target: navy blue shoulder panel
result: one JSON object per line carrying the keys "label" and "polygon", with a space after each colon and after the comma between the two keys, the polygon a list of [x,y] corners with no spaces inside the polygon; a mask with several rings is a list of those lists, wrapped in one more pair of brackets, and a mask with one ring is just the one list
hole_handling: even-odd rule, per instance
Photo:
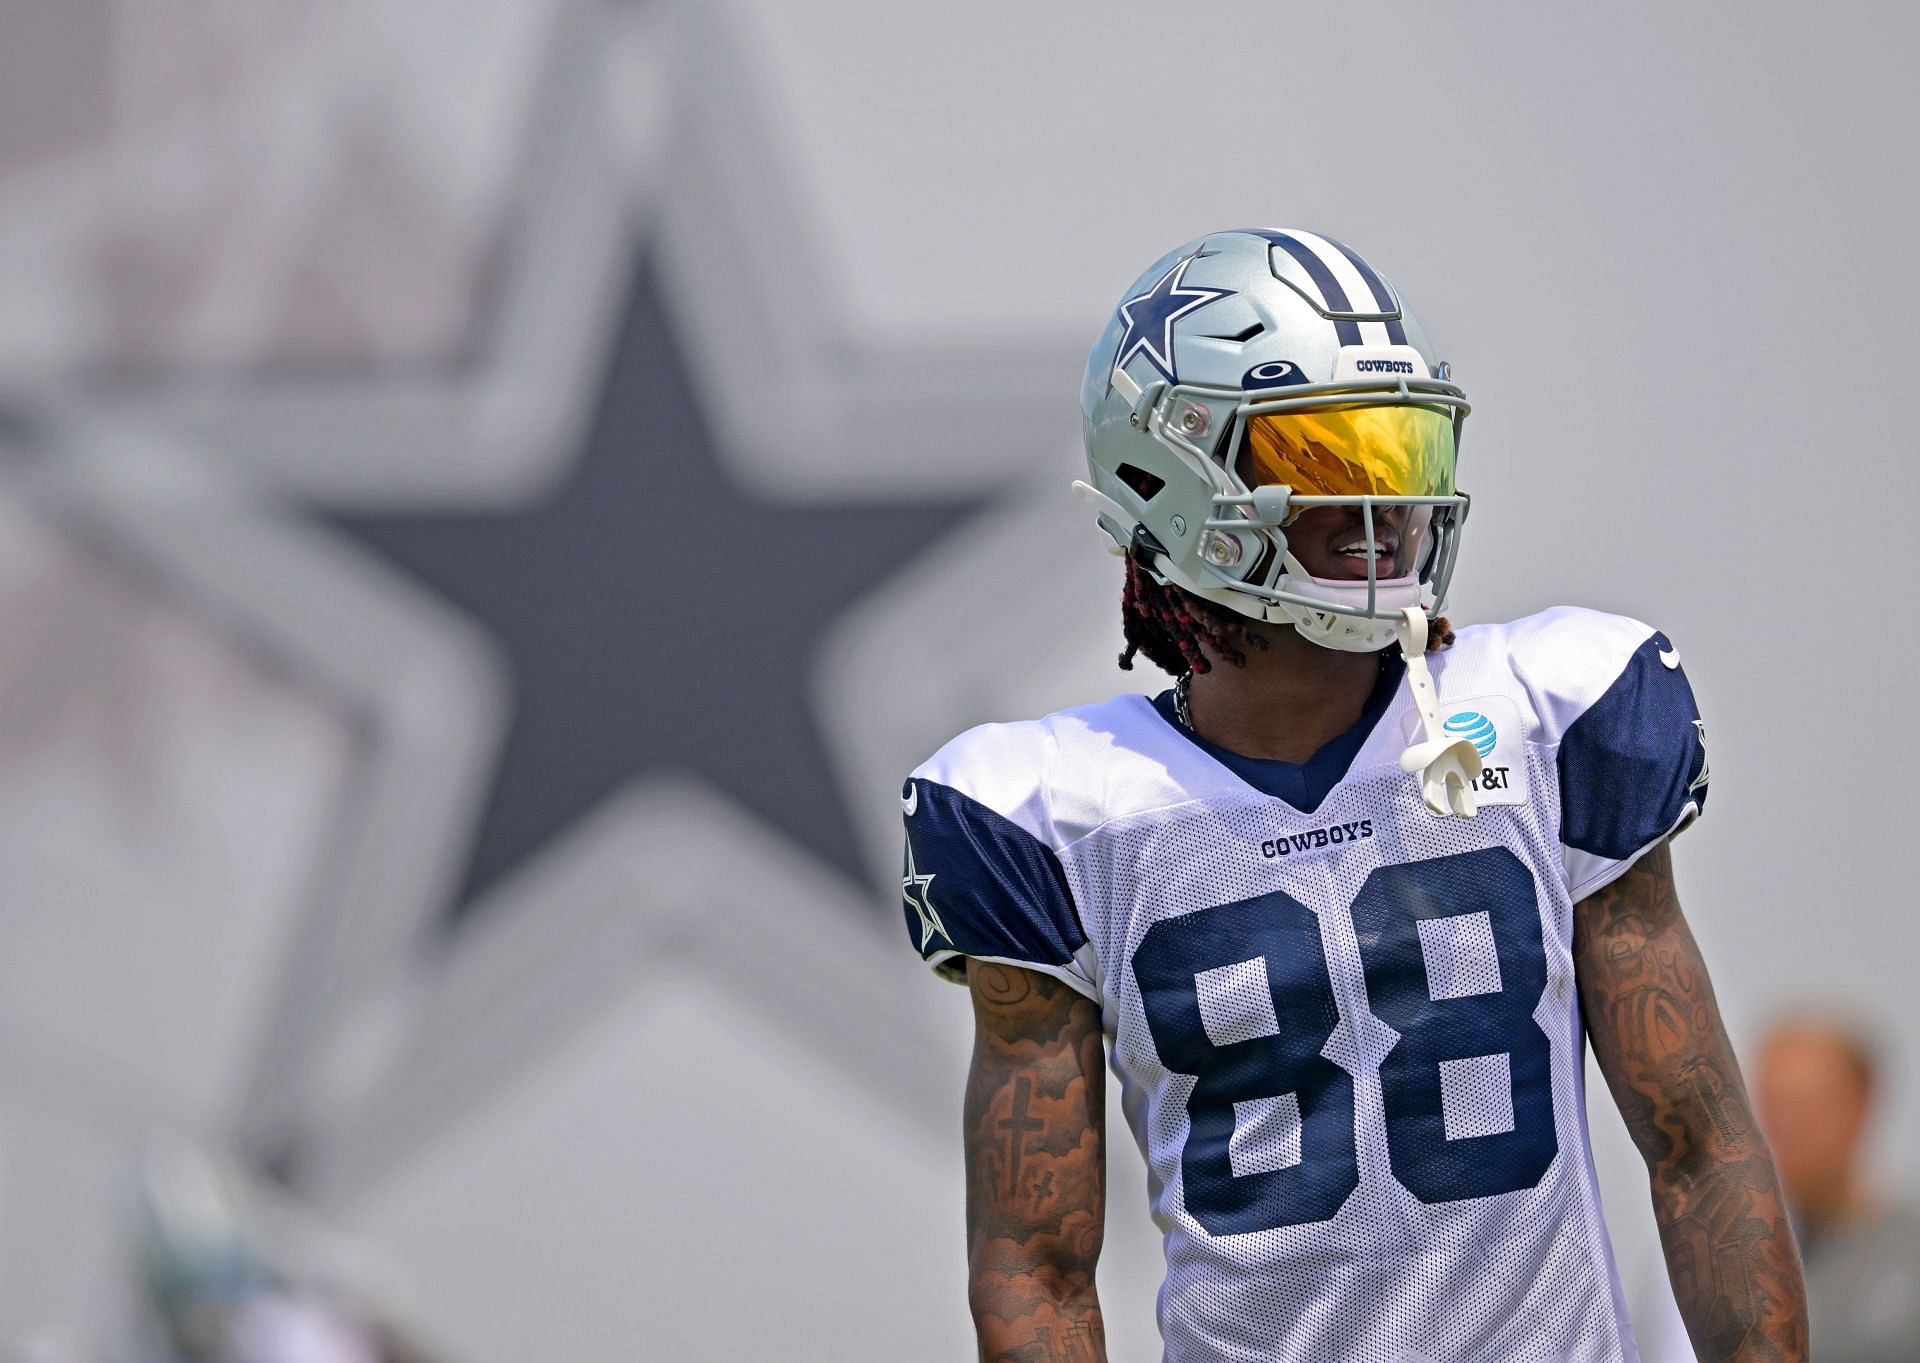
{"label": "navy blue shoulder panel", "polygon": [[1068,964],[1086,941],[1060,861],[1050,847],[995,811],[953,788],[926,779],[914,779],[905,793],[915,806],[906,818],[905,919],[913,941],[927,959],[943,951],[1055,966]]}
{"label": "navy blue shoulder panel", "polygon": [[1569,847],[1615,861],[1632,857],[1671,830],[1689,806],[1705,806],[1707,767],[1704,728],[1690,687],[1669,641],[1657,631],[1637,649],[1610,688],[1569,726],[1559,747],[1558,766],[1562,811],[1561,841]]}

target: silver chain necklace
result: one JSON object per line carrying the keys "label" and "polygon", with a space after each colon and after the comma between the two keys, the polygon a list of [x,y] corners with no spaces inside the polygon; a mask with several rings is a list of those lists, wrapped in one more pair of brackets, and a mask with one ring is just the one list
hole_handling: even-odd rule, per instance
{"label": "silver chain necklace", "polygon": [[[1176,717],[1180,724],[1191,732],[1197,733],[1192,720],[1190,706],[1190,685],[1193,673],[1187,672],[1181,674],[1176,680],[1173,690],[1174,706]],[[1379,655],[1382,670],[1388,665],[1388,656],[1384,652]]]}

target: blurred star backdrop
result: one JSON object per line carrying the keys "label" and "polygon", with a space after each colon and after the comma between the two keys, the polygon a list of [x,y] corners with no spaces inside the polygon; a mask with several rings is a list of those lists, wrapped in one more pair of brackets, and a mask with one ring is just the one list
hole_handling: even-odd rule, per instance
{"label": "blurred star backdrop", "polygon": [[[1920,1149],[1905,726],[1919,658],[1897,610],[1913,575],[1916,484],[1900,325],[1920,311],[1906,136],[1920,109],[1906,66],[1920,18],[1898,6],[1413,5],[883,4],[880,0],[0,0],[0,914],[0,1338],[102,1359],[132,1356],[128,1172],[157,1133],[181,1133],[273,1177],[362,1263],[374,1297],[452,1359],[967,1359],[958,1113],[969,1023],[965,995],[926,976],[901,935],[895,797],[901,774],[957,730],[1164,681],[1116,672],[1118,571],[1072,496],[1084,349],[1137,270],[1178,241],[1237,224],[1311,226],[1356,244],[1409,294],[1472,398],[1461,480],[1475,495],[1454,617],[1499,620],[1563,600],[1647,618],[1682,648],[1709,722],[1715,798],[1678,853],[1682,888],[1739,1043],[1785,1002],[1841,998],[1878,1021],[1895,1063],[1884,1150]],[[1137,1157],[1116,1117],[1105,1296],[1115,1363],[1153,1359],[1158,1252]],[[1629,1296],[1654,1358],[1678,1357],[1641,1172],[1602,1088],[1592,1118]]]}

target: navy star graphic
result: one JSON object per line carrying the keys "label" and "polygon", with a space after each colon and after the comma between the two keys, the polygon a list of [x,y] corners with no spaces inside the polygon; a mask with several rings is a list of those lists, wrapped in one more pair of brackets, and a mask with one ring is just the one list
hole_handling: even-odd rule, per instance
{"label": "navy star graphic", "polygon": [[905,863],[902,884],[903,898],[907,907],[917,916],[921,934],[919,946],[922,953],[926,951],[933,935],[938,934],[951,943],[951,939],[930,899],[929,890],[936,873],[918,873],[911,838],[906,840]]}
{"label": "navy star graphic", "polygon": [[813,654],[835,618],[900,564],[978,509],[985,501],[788,506],[733,484],[718,458],[651,267],[638,269],[590,433],[566,483],[529,506],[492,513],[356,513],[340,523],[442,593],[488,628],[509,659],[514,712],[451,919],[457,923],[486,890],[635,776],[664,767],[698,774],[856,880],[865,872],[808,694]]}
{"label": "navy star graphic", "polygon": [[1177,261],[1147,292],[1123,301],[1118,312],[1126,324],[1112,368],[1121,369],[1137,354],[1143,353],[1170,383],[1178,383],[1173,356],[1173,324],[1178,318],[1218,300],[1233,296],[1236,291],[1183,286],[1186,269],[1206,252],[1198,251]]}

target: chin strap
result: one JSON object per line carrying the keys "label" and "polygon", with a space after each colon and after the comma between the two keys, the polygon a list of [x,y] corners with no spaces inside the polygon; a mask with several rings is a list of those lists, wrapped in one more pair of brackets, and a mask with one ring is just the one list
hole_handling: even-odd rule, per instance
{"label": "chin strap", "polygon": [[1472,741],[1446,733],[1439,711],[1436,690],[1426,659],[1428,623],[1424,608],[1406,607],[1395,627],[1407,669],[1409,686],[1426,735],[1403,752],[1399,763],[1403,772],[1419,774],[1423,801],[1432,814],[1474,817],[1478,808],[1473,783],[1481,769],[1480,757]]}

